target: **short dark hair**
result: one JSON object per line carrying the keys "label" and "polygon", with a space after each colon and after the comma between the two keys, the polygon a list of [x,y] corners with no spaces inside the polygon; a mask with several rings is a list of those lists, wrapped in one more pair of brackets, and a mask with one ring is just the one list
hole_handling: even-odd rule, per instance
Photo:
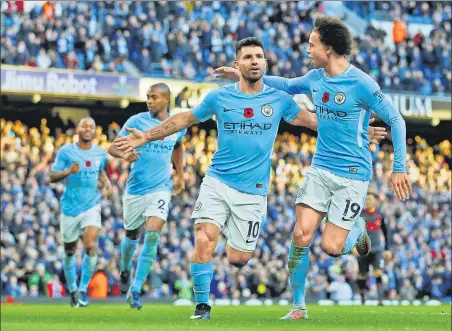
{"label": "short dark hair", "polygon": [[339,19],[333,17],[325,16],[320,16],[315,19],[314,24],[314,30],[319,33],[320,41],[326,46],[330,46],[337,54],[342,55],[350,55],[352,48],[352,39],[351,34],[349,30],[345,24]]}
{"label": "short dark hair", "polygon": [[150,89],[155,88],[157,89],[164,94],[169,98],[171,93],[170,89],[168,85],[164,83],[157,83],[150,86]]}
{"label": "short dark hair", "polygon": [[257,46],[263,49],[264,51],[264,47],[262,41],[255,37],[247,37],[238,41],[235,47],[235,51],[236,55],[237,56],[243,47],[252,46]]}

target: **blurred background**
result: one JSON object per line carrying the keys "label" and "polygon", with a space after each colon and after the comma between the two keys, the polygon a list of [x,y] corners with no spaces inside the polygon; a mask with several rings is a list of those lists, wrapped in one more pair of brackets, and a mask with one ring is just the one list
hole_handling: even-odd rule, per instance
{"label": "blurred background", "polygon": [[[408,165],[415,194],[406,202],[398,201],[388,189],[387,181],[392,168],[393,152],[390,135],[379,145],[371,145],[375,175],[370,185],[378,191],[379,209],[388,222],[391,256],[386,255],[383,279],[384,294],[386,299],[409,300],[432,298],[450,302],[451,298],[451,111],[451,2],[416,1],[390,2],[313,1],[295,2],[238,1],[234,2],[206,1],[153,2],[135,1],[74,2],[1,1],[1,295],[20,300],[37,297],[60,298],[65,295],[65,281],[62,268],[63,246],[59,229],[59,201],[64,189],[63,183],[49,184],[49,171],[57,150],[64,144],[78,140],[74,128],[80,118],[90,114],[98,124],[95,143],[107,149],[127,118],[145,109],[146,90],[152,83],[165,82],[171,87],[173,112],[187,110],[197,105],[208,91],[223,84],[212,75],[214,67],[233,64],[235,41],[250,36],[262,38],[269,67],[267,74],[288,77],[301,76],[311,69],[306,49],[314,17],[323,14],[337,16],[344,20],[353,33],[355,45],[350,61],[375,79],[400,111],[407,123]],[[286,262],[294,219],[294,204],[296,193],[315,152],[316,137],[314,132],[282,123],[272,157],[271,192],[268,197],[268,214],[254,257],[241,271],[227,264],[224,240],[219,243],[214,256],[214,279],[211,286],[212,298],[245,298],[291,299]],[[186,191],[173,199],[168,221],[161,238],[158,256],[143,290],[146,299],[192,299],[192,289],[189,268],[193,246],[193,224],[190,218],[201,180],[217,146],[216,122],[211,121],[190,128],[185,140],[185,173]],[[89,288],[91,298],[120,297],[118,285],[120,243],[124,235],[121,200],[128,174],[128,163],[111,158],[108,165],[108,175],[114,186],[114,195],[103,199],[98,268]],[[320,248],[321,228],[313,241],[307,294],[309,301],[338,297],[333,287],[348,295],[345,299],[359,298],[357,259],[352,255],[331,259]],[[370,272],[368,299],[377,298],[375,279]],[[309,96],[295,95],[295,101],[313,108]],[[83,251],[80,244],[77,257],[79,275]]]}

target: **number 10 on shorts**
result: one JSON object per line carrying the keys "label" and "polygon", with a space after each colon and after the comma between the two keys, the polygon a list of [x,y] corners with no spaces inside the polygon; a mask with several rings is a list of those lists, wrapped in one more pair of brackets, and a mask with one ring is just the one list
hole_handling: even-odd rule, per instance
{"label": "number 10 on shorts", "polygon": [[257,221],[257,222],[248,221],[248,230],[246,243],[251,243],[255,241],[259,234],[260,224],[261,223]]}

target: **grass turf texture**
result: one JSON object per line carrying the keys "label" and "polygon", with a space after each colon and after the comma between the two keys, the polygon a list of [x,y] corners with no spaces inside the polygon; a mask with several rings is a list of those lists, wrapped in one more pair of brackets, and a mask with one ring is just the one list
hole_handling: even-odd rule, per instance
{"label": "grass turf texture", "polygon": [[293,330],[372,331],[377,330],[394,331],[403,330],[436,331],[451,330],[451,305],[445,305],[434,307],[419,306],[415,307],[377,307],[343,306],[323,307],[315,305],[308,306],[310,319],[298,321],[282,321],[278,319],[288,312],[288,307],[274,306],[262,306],[258,307],[244,306],[225,307],[217,306],[213,307],[210,321],[193,321],[189,319],[195,307],[147,304],[139,311],[131,309],[125,304],[103,304],[95,303],[87,308],[72,309],[69,305],[55,304],[39,304],[1,305],[1,331],[79,331],[147,331],[151,330],[174,331],[191,330],[195,331],[240,330]]}

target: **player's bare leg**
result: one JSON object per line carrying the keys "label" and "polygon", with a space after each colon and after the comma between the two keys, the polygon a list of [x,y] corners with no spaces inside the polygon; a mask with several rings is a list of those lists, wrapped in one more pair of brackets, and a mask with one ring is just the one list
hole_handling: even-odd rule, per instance
{"label": "player's bare leg", "polygon": [[281,319],[286,320],[307,319],[308,317],[305,301],[305,283],[309,268],[309,247],[315,232],[324,216],[324,213],[313,209],[305,204],[298,204],[296,207],[296,223],[294,229],[291,246],[290,245],[288,264],[290,281],[292,289],[293,299],[293,308]]}
{"label": "player's bare leg", "polygon": [[85,254],[83,258],[81,279],[79,289],[80,294],[79,303],[81,307],[87,307],[89,303],[88,300],[88,285],[92,275],[94,273],[97,263],[97,240],[99,228],[95,226],[88,226],[83,229],[83,242],[84,246]]}
{"label": "player's bare leg", "polygon": [[211,308],[208,303],[210,291],[210,286],[213,276],[213,272],[212,255],[215,249],[220,234],[220,230],[218,226],[209,222],[209,220],[197,220],[200,221],[205,221],[205,223],[201,223],[195,224],[195,244],[191,266],[191,272],[193,283],[196,306],[195,312],[191,317],[191,319],[210,319],[210,312]]}
{"label": "player's bare leg", "polygon": [[333,257],[337,257],[341,256],[344,248],[346,239],[350,231],[342,228],[328,221],[323,231],[322,240],[322,248],[326,254]]}
{"label": "player's bare leg", "polygon": [[245,252],[239,251],[233,248],[228,245],[226,245],[226,252],[229,263],[234,266],[238,268],[241,268],[245,266],[251,258],[253,256],[254,252]]}
{"label": "player's bare leg", "polygon": [[147,218],[144,226],[146,231],[143,244],[138,259],[137,267],[135,273],[134,280],[127,295],[126,299],[131,308],[140,309],[142,308],[140,297],[142,287],[149,274],[152,265],[157,254],[158,246],[160,238],[160,233],[166,221],[156,216],[152,216]]}
{"label": "player's bare leg", "polygon": [[323,232],[322,241],[322,249],[329,255],[333,257],[338,257],[342,255],[346,255],[350,253],[355,246],[359,256],[360,257],[364,257],[369,254],[371,247],[371,242],[366,229],[366,225],[365,221],[362,217],[358,216],[353,224],[352,228],[348,230],[336,225],[331,222],[328,222]]}

